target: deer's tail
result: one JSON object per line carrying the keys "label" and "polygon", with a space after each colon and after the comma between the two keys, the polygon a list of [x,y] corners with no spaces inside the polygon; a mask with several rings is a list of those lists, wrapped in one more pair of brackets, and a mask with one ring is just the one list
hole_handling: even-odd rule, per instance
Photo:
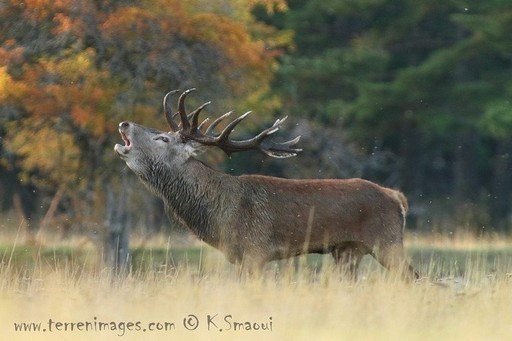
{"label": "deer's tail", "polygon": [[403,193],[399,191],[391,189],[387,189],[388,194],[397,201],[400,205],[404,220],[409,208],[409,207],[407,199]]}

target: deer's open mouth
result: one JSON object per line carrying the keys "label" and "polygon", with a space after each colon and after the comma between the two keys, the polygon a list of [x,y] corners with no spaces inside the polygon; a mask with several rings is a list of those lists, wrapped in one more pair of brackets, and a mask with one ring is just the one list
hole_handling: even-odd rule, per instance
{"label": "deer's open mouth", "polygon": [[115,145],[114,150],[121,156],[123,156],[127,154],[130,150],[132,146],[132,144],[130,140],[123,130],[120,127],[119,131],[124,142],[124,145],[118,144]]}
{"label": "deer's open mouth", "polygon": [[125,144],[125,149],[129,149],[131,146],[131,142],[127,136],[124,132],[120,131],[121,136]]}

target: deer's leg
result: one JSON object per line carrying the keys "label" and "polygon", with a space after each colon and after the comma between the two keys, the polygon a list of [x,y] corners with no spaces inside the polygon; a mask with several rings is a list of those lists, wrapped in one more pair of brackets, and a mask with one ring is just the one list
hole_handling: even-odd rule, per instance
{"label": "deer's leg", "polygon": [[332,251],[332,255],[334,259],[337,266],[344,272],[348,275],[350,279],[357,280],[357,270],[360,263],[363,257],[367,252],[363,246],[356,243],[346,243],[337,247]]}
{"label": "deer's leg", "polygon": [[407,262],[404,250],[402,245],[398,243],[394,243],[390,245],[381,246],[377,253],[375,257],[379,262],[381,264],[387,269],[398,273],[401,277],[407,281],[412,281],[419,278],[419,275],[409,263]]}
{"label": "deer's leg", "polygon": [[263,271],[266,261],[260,257],[252,256],[245,254],[241,261],[237,263],[239,267],[239,273],[241,277],[253,278],[257,278],[263,276]]}

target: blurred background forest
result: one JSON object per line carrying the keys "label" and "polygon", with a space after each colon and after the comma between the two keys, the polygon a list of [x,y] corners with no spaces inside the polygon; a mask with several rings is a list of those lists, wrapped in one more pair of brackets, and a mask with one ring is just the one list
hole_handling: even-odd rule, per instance
{"label": "blurred background forest", "polygon": [[304,152],[292,159],[272,160],[259,153],[246,153],[227,158],[215,150],[201,156],[212,166],[232,174],[256,173],[297,178],[333,178],[362,177],[401,190],[408,196],[411,208],[408,229],[423,232],[451,232],[460,229],[479,234],[488,231],[507,233],[512,232],[512,103],[512,2],[503,0],[289,0],[88,0],[1,0],[0,13],[0,229],[26,228],[28,238],[35,238],[43,230],[105,236],[126,229],[146,234],[177,229],[164,215],[161,202],[150,194],[114,154],[113,145],[121,141],[116,126],[125,119],[166,131],[161,99],[168,90],[196,87],[190,106],[212,100],[207,112],[213,117],[235,108],[236,112],[255,111],[236,134],[249,136],[284,114],[290,116],[277,139],[301,134]]}

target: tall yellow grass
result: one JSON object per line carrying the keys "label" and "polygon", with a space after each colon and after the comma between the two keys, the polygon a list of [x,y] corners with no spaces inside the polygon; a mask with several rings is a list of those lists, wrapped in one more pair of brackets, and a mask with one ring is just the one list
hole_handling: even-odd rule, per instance
{"label": "tall yellow grass", "polygon": [[[496,271],[476,262],[469,264],[463,276],[448,269],[440,280],[430,269],[435,268],[434,261],[418,264],[425,278],[414,284],[404,283],[393,275],[372,266],[363,266],[357,282],[342,279],[332,268],[332,263],[327,259],[320,269],[301,260],[284,265],[270,265],[262,279],[241,279],[216,251],[205,248],[200,263],[165,264],[146,271],[135,272],[122,279],[115,279],[108,271],[70,262],[57,262],[53,264],[39,264],[30,268],[16,268],[10,265],[6,256],[0,267],[0,340],[234,340],[512,340],[512,281],[504,268]],[[15,331],[15,323],[40,323],[40,331]]]}

